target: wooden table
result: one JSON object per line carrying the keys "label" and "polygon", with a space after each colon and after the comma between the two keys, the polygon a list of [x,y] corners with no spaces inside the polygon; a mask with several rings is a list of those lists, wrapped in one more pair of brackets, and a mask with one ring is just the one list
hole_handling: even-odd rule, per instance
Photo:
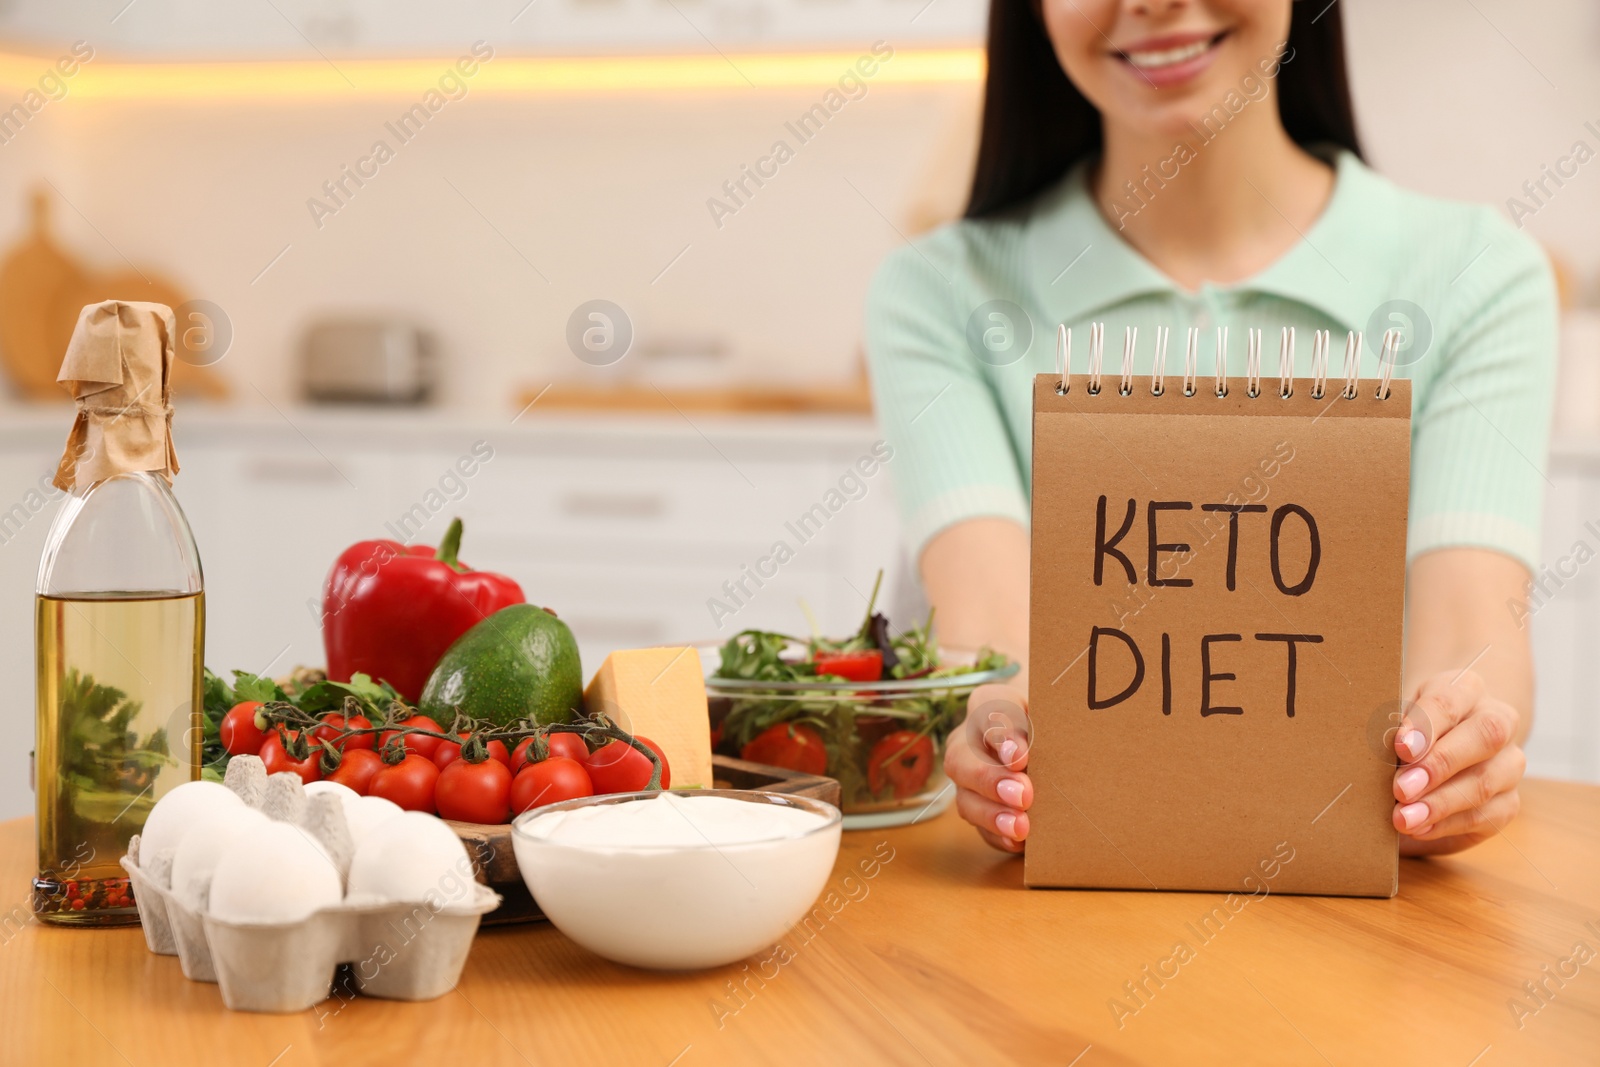
{"label": "wooden table", "polygon": [[[1457,858],[1402,862],[1400,895],[1392,901],[1264,896],[1241,909],[1204,940],[1192,930],[1223,898],[1213,894],[1023,890],[1020,863],[989,851],[953,814],[904,830],[848,833],[831,886],[837,911],[808,940],[791,933],[787,961],[694,974],[657,975],[609,965],[544,924],[480,932],[458,991],[428,1004],[333,1000],[297,1016],[263,1016],[225,1011],[215,986],[185,981],[175,958],[148,954],[138,929],[65,930],[5,919],[0,955],[0,1062],[8,1064],[236,1064],[260,1067],[331,1065],[629,1064],[688,1067],[710,1064],[1227,1064],[1488,1067],[1600,1063],[1600,954],[1600,891],[1600,787],[1529,781],[1522,816],[1505,834]],[[34,846],[30,820],[0,824],[0,883],[13,901],[24,902]],[[1553,993],[1537,1011],[1522,983],[1542,981]],[[866,880],[857,865],[876,852],[889,858]],[[1162,964],[1180,940],[1193,950],[1184,962]],[[1569,963],[1579,942],[1591,948],[1586,965]],[[1146,965],[1170,975],[1158,987]],[[1147,988],[1135,1002],[1123,983]]]}

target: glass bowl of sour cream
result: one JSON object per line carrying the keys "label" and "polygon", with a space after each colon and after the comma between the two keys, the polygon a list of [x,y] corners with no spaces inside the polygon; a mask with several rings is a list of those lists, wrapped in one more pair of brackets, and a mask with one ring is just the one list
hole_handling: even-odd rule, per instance
{"label": "glass bowl of sour cream", "polygon": [[770,947],[810,910],[826,883],[839,849],[842,815],[833,805],[805,797],[746,790],[689,789],[594,796],[533,809],[512,822],[513,847],[522,877],[545,916],[570,939],[608,959],[638,967],[667,970],[701,969],[734,962]]}

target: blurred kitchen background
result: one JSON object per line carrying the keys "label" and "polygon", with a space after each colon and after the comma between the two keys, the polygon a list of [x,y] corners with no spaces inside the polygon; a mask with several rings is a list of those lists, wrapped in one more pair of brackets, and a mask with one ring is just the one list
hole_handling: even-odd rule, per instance
{"label": "blurred kitchen background", "polygon": [[[804,631],[801,597],[829,630],[854,627],[878,567],[887,567],[892,608],[918,600],[899,552],[887,471],[829,494],[876,441],[860,353],[861,298],[876,263],[902,241],[959,213],[971,165],[982,71],[983,0],[286,0],[0,0],[0,349],[9,397],[0,406],[0,672],[13,686],[0,714],[17,736],[32,738],[31,600],[38,556],[59,498],[48,486],[71,416],[52,381],[78,306],[110,296],[166,300],[178,307],[186,345],[175,435],[183,470],[176,483],[206,563],[209,666],[281,673],[322,659],[316,608],[324,573],[345,544],[376,535],[435,542],[453,514],[466,519],[465,560],[510,574],[575,626],[589,670],[612,648],[725,637],[747,625]],[[1358,114],[1371,162],[1404,185],[1511,209],[1552,254],[1563,279],[1562,385],[1548,489],[1547,565],[1534,626],[1540,690],[1529,772],[1600,781],[1600,569],[1584,566],[1600,549],[1600,168],[1600,6],[1581,0],[1344,0]],[[0,819],[31,811],[25,744],[0,757]],[[748,577],[779,540],[796,550],[773,578]],[[1524,188],[1549,167],[1577,171],[1534,201]],[[827,515],[797,534],[789,525],[821,502]]]}

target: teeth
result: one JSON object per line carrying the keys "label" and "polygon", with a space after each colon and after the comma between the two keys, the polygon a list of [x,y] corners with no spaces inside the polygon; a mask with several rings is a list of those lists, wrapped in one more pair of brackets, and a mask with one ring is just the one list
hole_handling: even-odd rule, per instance
{"label": "teeth", "polygon": [[1129,62],[1136,67],[1143,69],[1158,68],[1184,62],[1197,57],[1209,49],[1211,42],[1203,40],[1183,47],[1157,51],[1140,51],[1124,53]]}

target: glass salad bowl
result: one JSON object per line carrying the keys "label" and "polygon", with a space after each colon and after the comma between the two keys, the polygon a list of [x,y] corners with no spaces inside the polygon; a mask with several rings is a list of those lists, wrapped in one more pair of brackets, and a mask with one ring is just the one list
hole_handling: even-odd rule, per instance
{"label": "glass salad bowl", "polygon": [[[713,750],[722,754],[838,779],[845,829],[864,829],[909,824],[937,815],[950,805],[955,793],[942,769],[946,740],[965,718],[968,695],[978,686],[1011,679],[1020,667],[994,653],[938,649],[932,661],[938,665],[914,677],[865,682],[836,677],[795,680],[722,676],[725,646],[709,645],[698,649],[706,668]],[[790,638],[776,651],[785,665],[805,662],[810,651],[806,642]]]}

